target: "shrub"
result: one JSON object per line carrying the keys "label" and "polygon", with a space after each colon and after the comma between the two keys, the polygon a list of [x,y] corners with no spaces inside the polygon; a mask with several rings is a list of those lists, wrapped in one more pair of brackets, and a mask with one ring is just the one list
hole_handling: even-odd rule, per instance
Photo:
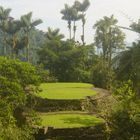
{"label": "shrub", "polygon": [[96,86],[99,87],[109,89],[111,86],[112,80],[113,82],[114,72],[110,69],[108,69],[107,64],[104,63],[106,62],[99,62],[94,66],[93,67],[91,74],[92,83]]}
{"label": "shrub", "polygon": [[[106,122],[108,124],[110,139],[121,140],[131,140],[129,139],[135,140],[139,140],[140,138],[140,104],[139,99],[133,89],[133,86],[131,81],[127,81],[129,82],[124,82],[120,84],[117,85],[114,89],[114,97],[116,100],[116,102],[109,107],[108,110],[106,114],[107,117]],[[103,113],[105,111],[104,109]]]}
{"label": "shrub", "polygon": [[40,79],[42,83],[50,82],[48,83],[53,82],[57,82],[58,80],[54,77],[56,76],[51,75],[50,71],[49,70],[45,70],[42,65],[39,65],[37,68],[38,75],[39,75],[41,79]]}
{"label": "shrub", "polygon": [[33,126],[37,124],[38,123],[38,119],[35,114],[32,108],[33,108],[33,104],[32,95],[35,92],[37,92],[38,86],[40,82],[39,77],[35,68],[31,64],[19,61],[20,60],[11,60],[6,58],[0,57],[0,139],[6,140],[8,139],[12,140],[16,140],[33,139],[33,135],[34,131]]}

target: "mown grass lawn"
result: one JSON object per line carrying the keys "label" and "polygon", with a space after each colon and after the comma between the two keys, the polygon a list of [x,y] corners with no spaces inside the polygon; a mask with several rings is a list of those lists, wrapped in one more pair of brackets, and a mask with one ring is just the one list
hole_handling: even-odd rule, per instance
{"label": "mown grass lawn", "polygon": [[50,99],[83,99],[87,96],[92,96],[96,94],[96,92],[92,89],[93,85],[92,84],[80,83],[45,83],[40,85],[42,86],[40,87],[42,91],[39,93],[38,94],[39,97]]}
{"label": "mown grass lawn", "polygon": [[100,123],[103,123],[103,120],[95,117],[95,116],[83,114],[72,113],[70,112],[65,114],[59,113],[55,112],[57,113],[52,113],[46,114],[44,113],[40,115],[42,122],[41,126],[47,126],[57,128],[76,128],[85,127],[94,126]]}

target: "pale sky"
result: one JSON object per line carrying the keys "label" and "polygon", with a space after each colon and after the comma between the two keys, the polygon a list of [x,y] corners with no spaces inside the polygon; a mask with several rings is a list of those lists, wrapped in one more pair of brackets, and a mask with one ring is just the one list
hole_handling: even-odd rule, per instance
{"label": "pale sky", "polygon": [[[36,28],[38,28],[46,32],[48,27],[56,28],[60,28],[61,33],[65,34],[66,38],[68,35],[67,22],[62,20],[61,21],[61,17],[60,10],[64,8],[64,4],[67,3],[71,5],[75,0],[0,0],[0,5],[4,6],[6,8],[11,8],[12,10],[11,14],[14,18],[18,18],[22,15],[27,13],[31,11],[33,12],[33,18],[36,19],[41,18],[44,22]],[[87,43],[92,43],[93,41],[95,29],[94,31],[93,26],[97,20],[101,19],[104,16],[109,16],[113,14],[119,21],[118,25],[129,27],[130,23],[131,24],[130,20],[137,21],[140,17],[140,0],[90,0],[91,5],[87,11],[86,35],[85,39]],[[124,31],[127,35],[126,41],[129,43],[134,42],[137,37],[139,35],[130,31]],[[79,36],[81,35],[81,23],[80,21],[77,23],[78,27],[76,35],[77,33],[77,40],[81,41]],[[83,0],[78,0],[81,1]]]}

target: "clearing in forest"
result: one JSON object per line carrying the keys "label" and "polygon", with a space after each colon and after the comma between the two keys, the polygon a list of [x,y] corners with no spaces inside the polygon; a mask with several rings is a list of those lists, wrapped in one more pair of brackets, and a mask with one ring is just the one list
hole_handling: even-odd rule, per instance
{"label": "clearing in forest", "polygon": [[82,113],[78,112],[79,113],[75,112],[76,113],[72,112],[65,112],[67,113],[63,112],[59,113],[60,112],[54,112],[52,113],[41,113],[40,115],[42,122],[41,126],[47,126],[57,128],[76,128],[85,127],[94,126],[98,124],[103,123],[103,120],[92,115],[90,115],[80,112]]}
{"label": "clearing in forest", "polygon": [[61,99],[59,100],[65,99],[69,99],[67,100],[74,99],[83,99],[87,96],[91,96],[96,95],[96,91],[93,90],[93,86],[92,84],[82,83],[44,83],[43,85],[42,83],[40,87],[42,91],[39,93],[38,94],[39,97],[49,99]]}

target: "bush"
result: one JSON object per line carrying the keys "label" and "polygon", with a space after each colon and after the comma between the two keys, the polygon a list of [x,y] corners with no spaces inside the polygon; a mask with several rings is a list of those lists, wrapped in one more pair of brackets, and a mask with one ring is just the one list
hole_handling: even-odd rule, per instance
{"label": "bush", "polygon": [[45,70],[42,65],[39,65],[37,68],[38,75],[40,76],[42,84],[43,83],[49,82],[49,83],[53,82],[57,82],[58,80],[54,77],[56,76],[51,75],[49,71],[50,70]]}
{"label": "bush", "polygon": [[106,62],[99,62],[94,66],[93,67],[91,74],[91,79],[93,80],[91,80],[94,85],[101,88],[109,89],[111,86],[112,80],[113,82],[114,72],[110,69],[108,69],[107,64],[104,63]]}
{"label": "bush", "polygon": [[[140,104],[139,99],[133,89],[133,86],[131,81],[127,81],[129,82],[124,82],[120,84],[117,85],[114,89],[114,98],[116,99],[116,103],[112,104],[112,105],[108,110],[106,114],[107,117],[106,122],[107,120],[106,124],[108,124],[110,139],[121,140],[139,140],[140,138]],[[104,109],[103,113],[105,111]]]}
{"label": "bush", "polygon": [[33,139],[33,136],[34,130],[32,127],[38,123],[38,119],[35,114],[32,108],[33,108],[33,101],[32,94],[37,91],[38,87],[40,83],[39,77],[35,68],[31,64],[23,62],[16,60],[11,60],[6,58],[0,57],[0,139],[6,140],[8,139],[12,140],[16,140]]}

